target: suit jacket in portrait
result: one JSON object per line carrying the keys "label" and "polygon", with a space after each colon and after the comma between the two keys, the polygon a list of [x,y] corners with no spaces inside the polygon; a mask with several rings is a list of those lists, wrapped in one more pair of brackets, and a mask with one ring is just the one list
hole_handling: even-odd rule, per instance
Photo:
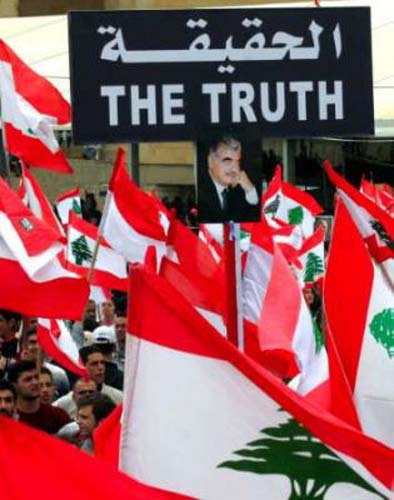
{"label": "suit jacket in portrait", "polygon": [[260,205],[251,205],[246,201],[245,192],[239,184],[233,188],[228,188],[225,205],[223,208],[216,188],[211,178],[207,177],[203,182],[199,183],[198,198],[198,218],[200,222],[220,222],[231,221],[235,222],[250,221],[260,221]]}

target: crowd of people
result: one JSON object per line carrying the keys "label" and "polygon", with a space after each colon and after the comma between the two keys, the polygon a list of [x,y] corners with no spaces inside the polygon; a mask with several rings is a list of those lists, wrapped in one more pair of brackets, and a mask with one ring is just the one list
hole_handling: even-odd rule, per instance
{"label": "crowd of people", "polygon": [[106,418],[122,400],[124,361],[125,357],[126,321],[125,310],[115,309],[115,302],[110,299],[102,303],[99,308],[93,300],[89,300],[82,320],[69,325],[71,334],[79,349],[80,359],[86,370],[86,376],[81,377],[63,368],[48,358],[40,346],[38,335],[38,324],[35,318],[22,317],[17,313],[0,309],[0,339],[1,345],[0,368],[0,414],[21,421],[27,425],[56,436],[90,453],[94,452],[92,434],[102,420]]}

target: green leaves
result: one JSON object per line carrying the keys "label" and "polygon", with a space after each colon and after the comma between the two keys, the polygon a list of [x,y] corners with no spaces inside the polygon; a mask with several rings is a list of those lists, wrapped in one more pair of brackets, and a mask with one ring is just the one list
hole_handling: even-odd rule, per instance
{"label": "green leaves", "polygon": [[392,358],[394,355],[394,308],[388,308],[383,310],[374,316],[369,326],[372,335],[378,343],[382,344],[386,350],[389,357]]}
{"label": "green leaves", "polygon": [[338,456],[312,435],[294,419],[290,419],[276,427],[266,428],[260,432],[267,437],[247,443],[246,448],[233,452],[242,459],[236,460],[229,460],[222,463],[217,467],[231,469],[235,471],[272,475],[283,475],[288,477],[291,487],[290,500],[296,499],[305,500],[309,499],[324,500],[326,492],[333,485],[340,482],[353,484],[379,495],[373,488],[341,460]]}
{"label": "green leaves", "polygon": [[304,283],[314,283],[318,277],[324,274],[324,265],[323,261],[320,256],[313,252],[309,252],[307,256],[306,265],[304,273]]}
{"label": "green leaves", "polygon": [[288,223],[291,225],[298,225],[302,223],[304,218],[304,212],[302,207],[301,206],[297,206],[293,208],[288,210]]}
{"label": "green leaves", "polygon": [[75,259],[76,265],[83,265],[84,260],[88,263],[92,261],[93,256],[87,243],[85,236],[81,235],[80,237],[75,240],[71,242],[72,253]]}

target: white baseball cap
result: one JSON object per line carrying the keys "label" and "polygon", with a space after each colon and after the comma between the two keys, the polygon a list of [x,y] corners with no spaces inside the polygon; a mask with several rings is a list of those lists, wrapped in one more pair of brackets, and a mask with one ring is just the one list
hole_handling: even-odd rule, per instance
{"label": "white baseball cap", "polygon": [[116,337],[115,330],[113,326],[109,326],[104,325],[97,327],[93,332],[92,339],[93,343],[105,344],[116,343]]}

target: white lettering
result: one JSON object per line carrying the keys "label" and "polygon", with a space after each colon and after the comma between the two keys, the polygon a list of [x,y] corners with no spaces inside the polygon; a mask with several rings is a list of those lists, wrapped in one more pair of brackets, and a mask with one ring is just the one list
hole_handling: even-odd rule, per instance
{"label": "white lettering", "polygon": [[140,97],[139,85],[130,85],[131,99],[131,125],[141,125],[141,111],[146,109],[147,113],[147,125],[157,125],[156,98],[156,85],[147,85],[146,98]]}
{"label": "white lettering", "polygon": [[232,121],[236,123],[241,122],[241,110],[244,113],[248,122],[256,122],[257,118],[251,105],[253,103],[255,95],[254,89],[252,85],[247,83],[233,83],[231,87],[232,118]]}
{"label": "white lettering", "polygon": [[329,94],[327,90],[327,81],[318,81],[319,107],[319,120],[328,120],[328,106],[332,104],[335,108],[335,120],[344,120],[343,105],[343,81],[334,81],[334,93]]}
{"label": "white lettering", "polygon": [[297,82],[290,82],[290,92],[295,92],[297,95],[297,103],[298,121],[307,121],[307,110],[306,97],[306,93],[313,91],[313,81],[299,81]]}
{"label": "white lettering", "polygon": [[184,84],[171,84],[163,85],[162,93],[163,111],[163,124],[185,124],[185,114],[176,114],[172,111],[177,108],[183,108],[184,103],[183,98],[175,98],[175,94],[183,94],[184,90]]}
{"label": "white lettering", "polygon": [[210,98],[210,123],[220,123],[220,116],[219,95],[226,93],[226,84],[222,83],[214,84],[215,83],[202,84],[202,94],[208,94]]}
{"label": "white lettering", "polygon": [[109,115],[109,126],[116,126],[119,124],[118,109],[118,97],[125,96],[125,86],[118,86],[115,85],[111,86],[100,86],[100,95],[103,97],[108,97]]}
{"label": "white lettering", "polygon": [[276,109],[271,111],[270,105],[269,84],[266,82],[261,82],[260,86],[261,102],[261,110],[263,118],[269,122],[276,122],[280,121],[283,117],[285,113],[285,89],[284,82],[276,82]]}

